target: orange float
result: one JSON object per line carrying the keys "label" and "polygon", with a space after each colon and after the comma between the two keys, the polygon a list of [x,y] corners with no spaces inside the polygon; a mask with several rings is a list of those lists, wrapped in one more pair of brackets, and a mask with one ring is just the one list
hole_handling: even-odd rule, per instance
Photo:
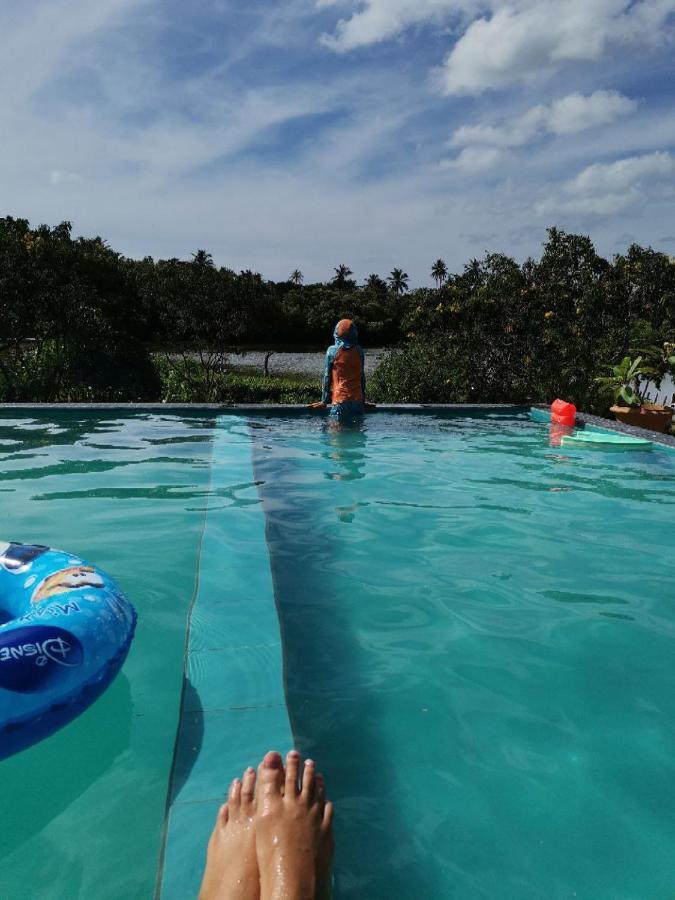
{"label": "orange float", "polygon": [[551,424],[569,427],[574,427],[576,414],[577,411],[575,405],[560,399],[556,399],[551,405]]}

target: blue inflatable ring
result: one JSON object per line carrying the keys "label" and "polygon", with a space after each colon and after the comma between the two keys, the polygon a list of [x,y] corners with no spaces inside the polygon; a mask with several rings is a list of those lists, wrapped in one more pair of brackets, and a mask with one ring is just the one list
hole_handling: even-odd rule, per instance
{"label": "blue inflatable ring", "polygon": [[0,542],[0,760],[46,737],[73,719],[96,700],[110,684],[122,666],[133,638],[137,613],[112,579],[98,568],[71,554],[39,545]]}

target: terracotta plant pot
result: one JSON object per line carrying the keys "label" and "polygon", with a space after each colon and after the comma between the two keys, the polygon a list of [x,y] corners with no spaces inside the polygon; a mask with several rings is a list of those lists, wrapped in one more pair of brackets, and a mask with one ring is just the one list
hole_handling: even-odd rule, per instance
{"label": "terracotta plant pot", "polygon": [[673,409],[669,407],[656,406],[628,407],[614,405],[610,408],[610,412],[614,413],[616,419],[625,424],[663,433],[667,433],[673,417]]}

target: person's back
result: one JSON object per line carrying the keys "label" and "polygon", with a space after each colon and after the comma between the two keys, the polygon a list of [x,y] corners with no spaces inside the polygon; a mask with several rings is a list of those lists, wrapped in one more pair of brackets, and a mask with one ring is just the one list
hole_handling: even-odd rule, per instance
{"label": "person's back", "polygon": [[363,349],[358,342],[358,334],[356,326],[352,320],[344,319],[338,322],[334,331],[335,344],[327,349],[322,388],[322,398],[321,405],[330,405],[332,416],[363,414],[365,401],[365,362]]}
{"label": "person's back", "polygon": [[342,347],[338,348],[333,357],[331,376],[331,400],[333,404],[348,402],[363,402],[364,398],[363,391],[363,351],[360,346]]}

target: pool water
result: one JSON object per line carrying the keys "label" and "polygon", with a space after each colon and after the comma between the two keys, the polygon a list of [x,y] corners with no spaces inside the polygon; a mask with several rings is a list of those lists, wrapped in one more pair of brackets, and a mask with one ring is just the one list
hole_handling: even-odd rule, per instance
{"label": "pool water", "polygon": [[133,647],[121,674],[102,698],[80,718],[44,742],[0,764],[3,823],[0,833],[0,896],[4,898],[136,898],[152,896],[174,742],[183,669],[186,611],[194,591],[197,551],[209,483],[212,421],[198,418],[180,420],[174,417],[90,418],[65,414],[24,417],[4,413],[0,422],[0,519],[3,538],[43,543],[77,552],[112,574],[137,607],[140,618]]}
{"label": "pool water", "polygon": [[[261,516],[283,650],[285,705],[298,749],[318,760],[337,808],[336,898],[460,898],[631,900],[673,897],[675,890],[675,665],[674,547],[675,454],[665,449],[620,454],[549,446],[548,429],[522,414],[375,414],[349,427],[311,416],[218,417],[115,413],[86,418],[45,413],[0,419],[0,505],[3,536],[60,545],[96,562],[119,580],[139,610],[139,632],[121,676],[95,706],[56,736],[0,765],[5,824],[0,835],[2,898],[149,898],[160,882],[162,898],[194,896],[217,787],[190,794],[190,779],[203,778],[209,741],[187,742],[188,764],[176,738],[179,717],[191,712],[182,696],[187,624],[200,652],[209,650],[199,633],[203,612],[194,595],[222,563],[216,538],[226,544],[247,515]],[[211,762],[211,782],[225,784],[268,746],[264,734],[277,735],[275,706],[252,688],[258,643],[241,639],[250,671],[223,682],[223,707],[256,721],[261,736],[251,745],[249,728],[229,725],[222,772]],[[197,824],[165,833],[166,792]],[[201,661],[191,682],[217,706],[218,681],[205,686]],[[238,563],[258,572],[262,558],[240,543]],[[251,461],[249,477],[235,462],[244,452]],[[211,540],[203,542],[207,517],[211,518]]]}

